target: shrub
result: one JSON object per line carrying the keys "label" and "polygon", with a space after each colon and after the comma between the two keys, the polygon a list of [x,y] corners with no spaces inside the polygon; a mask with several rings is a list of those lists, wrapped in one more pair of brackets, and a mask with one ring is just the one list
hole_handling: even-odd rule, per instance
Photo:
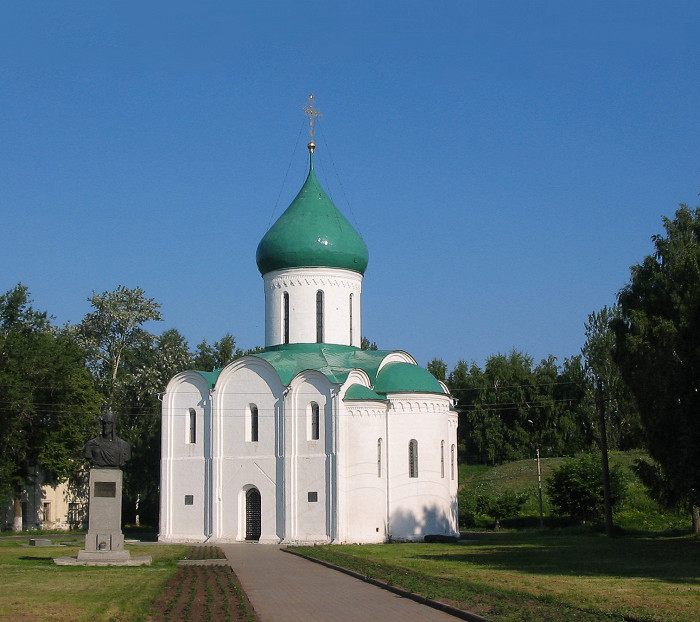
{"label": "shrub", "polygon": [[496,496],[486,495],[478,495],[476,503],[477,512],[494,518],[494,529],[498,530],[502,519],[512,518],[518,515],[522,507],[528,498],[528,493],[523,493],[517,494],[511,490],[507,490]]}
{"label": "shrub", "polygon": [[[560,467],[554,470],[552,476],[546,480],[546,488],[552,505],[557,513],[561,515],[568,515],[578,520],[583,524],[589,521],[600,519],[604,516],[604,501],[602,465],[600,459],[592,454],[585,454],[575,458],[565,460]],[[611,502],[613,507],[624,498],[625,486],[620,468],[616,466],[610,470],[610,484]]]}

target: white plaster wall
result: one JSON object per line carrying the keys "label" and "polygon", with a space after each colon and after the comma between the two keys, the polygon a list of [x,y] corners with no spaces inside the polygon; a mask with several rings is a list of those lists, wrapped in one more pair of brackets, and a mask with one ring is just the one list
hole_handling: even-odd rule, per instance
{"label": "white plaster wall", "polygon": [[[353,400],[344,403],[339,413],[340,438],[338,456],[338,542],[376,543],[385,541],[387,536],[387,452],[386,427],[386,405],[382,402]],[[378,439],[382,439],[381,460],[381,472],[378,466]]]}
{"label": "white plaster wall", "polygon": [[[317,342],[316,319],[316,292],[321,289],[324,293],[324,343],[361,346],[361,307],[362,275],[349,270],[326,268],[295,268],[274,271],[264,275],[265,307],[265,347],[284,343],[283,310],[283,293],[288,292],[290,304],[289,343],[313,343]],[[352,330],[350,330],[350,294],[352,294]]]}
{"label": "white plaster wall", "polygon": [[[163,397],[162,418],[162,447],[160,500],[161,504],[159,541],[203,541],[211,532],[211,405],[208,386],[200,374],[189,371],[177,375],[170,382]],[[194,408],[196,413],[196,443],[189,443],[190,408]],[[193,495],[193,505],[185,505],[185,495]]]}
{"label": "white plaster wall", "polygon": [[[449,410],[450,398],[446,396],[411,394],[388,395],[390,401],[387,421],[389,442],[389,534],[391,538],[401,540],[419,540],[428,534],[458,535],[457,506],[457,474],[451,479],[449,447],[456,442],[456,415]],[[418,478],[409,478],[409,443],[413,438],[418,442]],[[440,452],[442,440],[445,442],[445,468],[443,477]]]}
{"label": "white plaster wall", "polygon": [[[239,541],[245,539],[245,492],[253,486],[259,490],[261,497],[261,542],[280,542],[282,522],[279,515],[283,508],[283,498],[277,486],[281,464],[281,444],[280,411],[283,398],[283,388],[275,371],[269,364],[256,357],[245,357],[230,364],[220,375],[214,392],[216,441],[214,445],[214,475],[215,487],[213,536],[218,541]],[[249,409],[251,403],[258,407],[258,442],[251,441]]]}
{"label": "white plaster wall", "polygon": [[[316,371],[305,371],[293,379],[285,404],[285,436],[284,451],[286,510],[285,532],[284,541],[289,542],[326,542],[331,541],[335,514],[335,429],[332,413],[331,384],[324,375]],[[310,405],[313,401],[319,405],[319,440],[311,439],[311,410]],[[309,501],[309,493],[316,493],[316,501]]]}

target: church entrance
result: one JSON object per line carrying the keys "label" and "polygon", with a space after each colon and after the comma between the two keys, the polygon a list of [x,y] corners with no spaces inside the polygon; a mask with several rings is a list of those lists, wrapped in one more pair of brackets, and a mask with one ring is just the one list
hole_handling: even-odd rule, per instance
{"label": "church entrance", "polygon": [[245,541],[259,541],[261,533],[261,497],[259,492],[255,487],[246,492],[246,530]]}

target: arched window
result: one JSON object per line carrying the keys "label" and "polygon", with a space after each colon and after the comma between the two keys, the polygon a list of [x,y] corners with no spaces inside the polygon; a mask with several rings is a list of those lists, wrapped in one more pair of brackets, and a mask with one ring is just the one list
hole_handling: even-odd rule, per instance
{"label": "arched window", "polygon": [[414,478],[418,478],[418,450],[417,441],[413,438],[409,443],[409,449],[408,453],[409,457],[409,477]]}
{"label": "arched window", "polygon": [[445,445],[444,441],[441,441],[440,453],[441,467],[441,478],[445,478],[445,458],[444,453]]}
{"label": "arched window", "polygon": [[290,325],[289,308],[289,296],[288,292],[284,292],[283,295],[283,344],[289,344],[289,329]]}
{"label": "arched window", "polygon": [[196,410],[193,408],[189,408],[189,443],[196,444],[196,422],[197,424]]}
{"label": "arched window", "polygon": [[258,407],[254,404],[249,404],[250,418],[250,442],[258,442]]}
{"label": "arched window", "polygon": [[456,452],[456,448],[454,444],[452,444],[451,447],[451,479],[454,480],[455,478],[455,468]]}
{"label": "arched window", "polygon": [[382,440],[380,437],[377,442],[377,476],[381,478],[382,472]]}
{"label": "arched window", "polygon": [[317,343],[322,343],[324,339],[324,294],[322,290],[318,290],[316,294],[316,339]]}
{"label": "arched window", "polygon": [[320,411],[318,403],[313,402],[311,405],[311,440],[318,440],[320,437]]}
{"label": "arched window", "polygon": [[349,345],[353,346],[353,295],[352,292],[349,296]]}

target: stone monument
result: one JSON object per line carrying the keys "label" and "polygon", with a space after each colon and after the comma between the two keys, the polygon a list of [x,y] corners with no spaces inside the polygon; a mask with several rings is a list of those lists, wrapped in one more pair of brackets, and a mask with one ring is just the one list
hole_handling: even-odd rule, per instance
{"label": "stone monument", "polygon": [[[121,468],[131,458],[131,450],[128,443],[116,435],[116,418],[111,411],[105,410],[100,418],[102,430],[100,435],[86,442],[84,452],[85,458],[90,462],[89,501],[89,528],[85,540],[85,549],[78,552],[78,562],[93,565],[131,565],[129,551],[124,550],[124,537],[121,529],[122,483],[123,474]],[[139,563],[150,563],[150,558],[139,558]]]}

